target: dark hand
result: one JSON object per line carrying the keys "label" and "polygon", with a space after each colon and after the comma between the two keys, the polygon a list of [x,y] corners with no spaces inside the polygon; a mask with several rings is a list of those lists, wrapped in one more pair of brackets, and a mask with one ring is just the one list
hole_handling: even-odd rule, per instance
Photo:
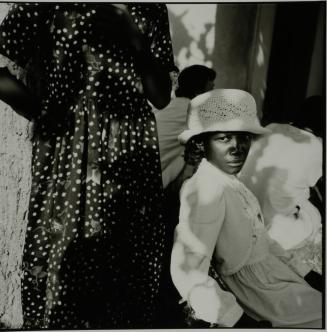
{"label": "dark hand", "polygon": [[323,280],[322,275],[312,270],[304,277],[304,280],[313,288],[321,292],[322,292],[324,283],[323,284]]}
{"label": "dark hand", "polygon": [[195,141],[190,141],[186,144],[184,152],[184,159],[186,163],[187,164],[195,166],[196,169],[204,156],[204,149],[202,145],[194,142]]}
{"label": "dark hand", "polygon": [[168,71],[161,64],[152,54],[150,45],[148,39],[141,30],[141,27],[135,23],[125,4],[101,4],[99,3],[94,5],[96,12],[91,18],[91,22],[95,27],[96,32],[100,39],[109,44],[114,43],[120,47],[125,47],[133,57],[136,71],[140,74],[143,88],[143,92],[149,101],[153,104],[155,108],[160,109],[166,107],[170,100],[171,90],[171,82]]}
{"label": "dark hand", "polygon": [[272,326],[272,324],[268,321],[262,320],[264,321],[258,321],[254,319],[247,315],[248,314],[243,313],[243,314],[239,320],[233,327],[236,328],[271,328]]}
{"label": "dark hand", "polygon": [[105,40],[118,42],[121,44],[125,44],[133,48],[138,52],[143,46],[143,36],[136,24],[134,22],[127,9],[126,5],[122,4],[95,4],[96,13],[93,18],[95,26],[96,26],[98,31],[102,32],[102,36]]}

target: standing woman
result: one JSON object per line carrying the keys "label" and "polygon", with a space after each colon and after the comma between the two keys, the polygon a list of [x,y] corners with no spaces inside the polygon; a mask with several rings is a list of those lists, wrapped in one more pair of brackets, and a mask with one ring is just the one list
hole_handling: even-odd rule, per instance
{"label": "standing woman", "polygon": [[147,100],[160,109],[166,106],[170,100],[171,84],[168,73],[174,67],[166,6],[162,4],[142,4],[132,3],[124,5],[72,3],[31,3],[14,5],[2,24],[0,30],[0,52],[22,67],[30,63],[37,68],[38,76],[34,85],[40,86],[37,95],[18,81],[4,67],[0,71],[0,98],[28,119],[35,119],[32,167],[32,185],[29,209],[29,217],[23,259],[22,301],[25,328],[148,328],[154,326],[164,251],[165,228],[161,214],[162,184],[155,119]]}

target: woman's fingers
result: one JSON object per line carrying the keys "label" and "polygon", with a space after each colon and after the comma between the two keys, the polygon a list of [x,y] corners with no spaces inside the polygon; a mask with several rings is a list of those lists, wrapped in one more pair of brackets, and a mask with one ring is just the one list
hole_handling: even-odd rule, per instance
{"label": "woman's fingers", "polygon": [[100,33],[104,35],[104,38],[113,39],[122,43],[126,43],[130,44],[139,36],[140,32],[131,17],[127,10],[126,5],[120,4],[115,5],[107,4],[95,4],[96,14],[93,18],[93,22],[97,28]]}

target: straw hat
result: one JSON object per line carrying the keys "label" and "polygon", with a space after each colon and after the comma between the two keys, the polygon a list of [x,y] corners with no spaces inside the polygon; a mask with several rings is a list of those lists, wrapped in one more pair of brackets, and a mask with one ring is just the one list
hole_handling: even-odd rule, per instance
{"label": "straw hat", "polygon": [[187,121],[188,129],[183,132],[179,135],[179,139],[182,143],[186,143],[191,137],[205,132],[224,131],[242,131],[257,134],[264,134],[271,131],[262,127],[257,116],[256,104],[254,98],[246,91],[235,89],[216,89],[200,95],[191,100],[190,108]]}

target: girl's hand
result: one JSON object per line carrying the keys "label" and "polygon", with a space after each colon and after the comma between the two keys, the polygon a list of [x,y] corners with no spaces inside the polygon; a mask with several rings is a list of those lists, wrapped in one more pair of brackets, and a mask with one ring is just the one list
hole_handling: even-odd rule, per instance
{"label": "girl's hand", "polygon": [[209,323],[217,323],[219,310],[221,303],[217,294],[213,287],[200,286],[193,289],[189,297],[189,303],[191,307],[195,313],[195,317]]}
{"label": "girl's hand", "polygon": [[186,144],[184,152],[184,159],[186,164],[194,166],[197,168],[201,161],[204,156],[204,147],[202,144],[198,143],[193,140],[191,140]]}

